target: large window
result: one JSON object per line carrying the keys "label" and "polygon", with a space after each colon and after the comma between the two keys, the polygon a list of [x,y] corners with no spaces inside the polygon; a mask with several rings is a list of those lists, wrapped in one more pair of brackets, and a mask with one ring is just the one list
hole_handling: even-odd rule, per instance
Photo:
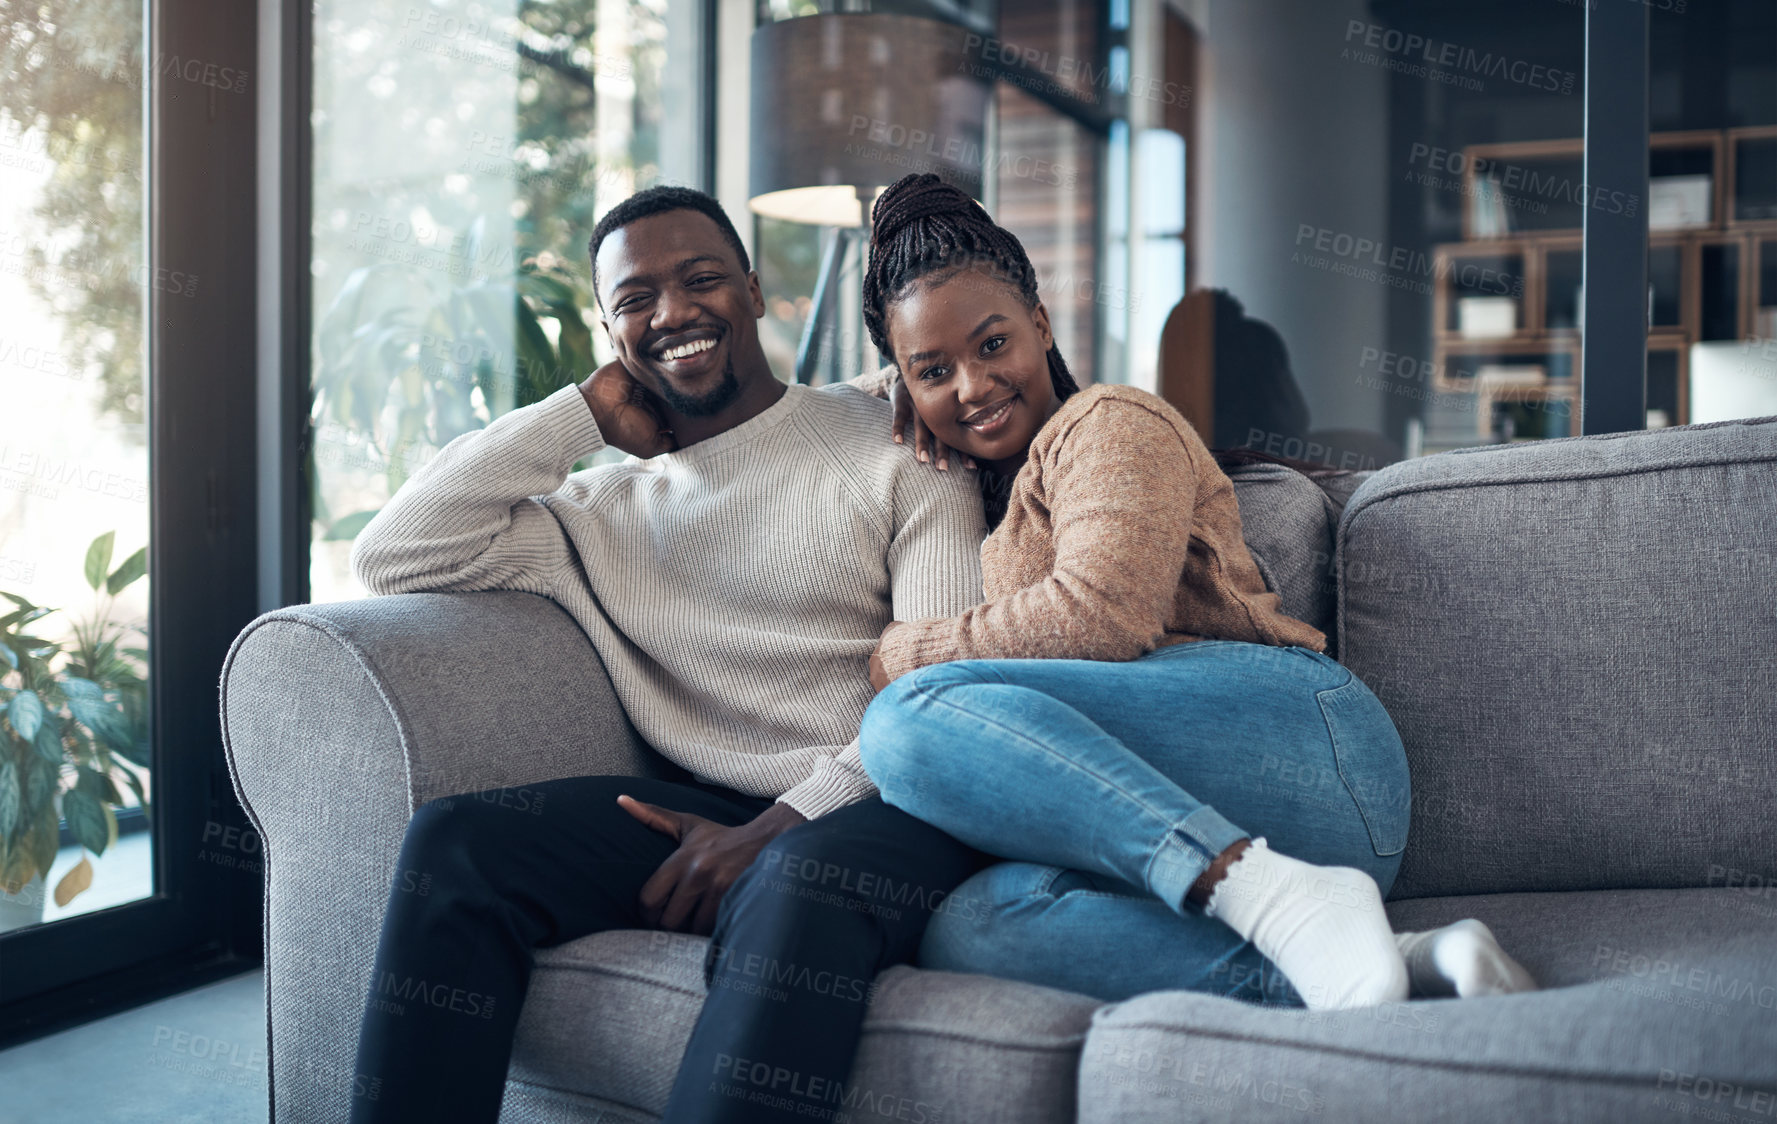
{"label": "large window", "polygon": [[[660,182],[704,184],[702,5],[652,0],[508,0],[504,3],[320,0],[314,14],[312,423],[311,601],[359,595],[347,562],[351,540],[404,481],[449,440],[583,378],[609,355],[591,289],[586,243],[599,216],[635,191]],[[608,449],[587,463],[622,457]]]}
{"label": "large window", "polygon": [[216,717],[215,678],[230,640],[253,615],[253,144],[258,80],[252,8],[166,0],[35,0],[0,6],[0,1042],[12,1041],[245,968],[258,953],[259,851],[230,792]]}
{"label": "large window", "polygon": [[[1243,446],[1357,470],[1451,448],[1579,434],[1585,316],[1582,232],[1590,225],[1635,237],[1646,219],[1647,334],[1645,425],[1653,427],[1777,412],[1777,348],[1770,345],[1777,305],[1777,12],[1766,0],[1650,4],[1648,183],[1588,181],[1586,155],[1586,4],[1527,2],[1459,6],[1420,0],[1332,3],[1315,0],[1161,4],[1139,62],[1191,94],[1186,104],[1149,112],[1132,96],[1138,237],[1137,296],[1172,305],[1163,324],[1137,317],[1130,360],[1217,445]],[[1628,377],[1610,395],[1638,394]],[[1189,290],[1171,304],[1170,285]]]}
{"label": "large window", "polygon": [[141,5],[115,0],[57,0],[0,10],[0,267],[0,931],[10,931],[142,898],[153,892],[152,843],[146,811],[155,789],[150,763],[147,543],[149,511],[145,311],[151,286],[182,298],[195,294],[200,277],[157,273],[148,262],[144,233],[143,44]]}
{"label": "large window", "polygon": [[[1107,365],[1103,344],[1131,300],[1116,245],[1107,246],[1105,215],[1114,205],[1105,192],[1106,161],[1123,74],[1113,69],[1108,33],[1123,7],[1096,0],[1044,0],[1040,3],[870,4],[765,0],[756,12],[762,22],[865,10],[913,14],[960,24],[965,31],[963,69],[990,88],[986,144],[979,146],[980,198],[996,219],[1019,237],[1030,257],[1059,346],[1078,382],[1127,381],[1119,350]],[[858,374],[862,355],[870,355],[855,305],[864,258],[857,243],[849,244],[832,274],[839,291],[837,316],[805,343],[804,336],[833,231],[814,225],[761,217],[754,219],[757,263],[768,306],[761,333],[768,358],[781,379],[794,379],[798,354],[806,346],[814,351],[808,377],[815,382],[842,380]],[[858,121],[858,143],[881,148],[891,176],[932,169],[942,144],[917,140],[919,123]]]}

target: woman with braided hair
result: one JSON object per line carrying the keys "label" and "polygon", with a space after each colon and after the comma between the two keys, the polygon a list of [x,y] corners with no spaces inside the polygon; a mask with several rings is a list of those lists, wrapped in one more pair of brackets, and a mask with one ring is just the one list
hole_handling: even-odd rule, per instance
{"label": "woman with braided hair", "polygon": [[1006,859],[964,881],[927,929],[919,955],[926,967],[1008,976],[1115,1000],[1162,988],[1196,990],[1273,1003],[1332,1009],[1408,999],[1409,994],[1493,994],[1535,986],[1478,920],[1396,937],[1382,908],[1406,842],[1410,802],[1405,750],[1385,709],[1360,679],[1325,654],[1326,636],[1283,612],[1244,543],[1232,484],[1190,424],[1161,398],[1127,385],[1076,386],[1058,349],[1024,248],[965,193],[928,174],[901,179],[878,198],[862,304],[873,343],[898,371],[896,441],[909,411],[917,414],[920,459],[957,453],[978,471],[992,532],[981,547],[985,601],[956,617],[892,623],[881,635],[870,668],[878,691],[859,732],[864,765],[885,800],[983,852]]}

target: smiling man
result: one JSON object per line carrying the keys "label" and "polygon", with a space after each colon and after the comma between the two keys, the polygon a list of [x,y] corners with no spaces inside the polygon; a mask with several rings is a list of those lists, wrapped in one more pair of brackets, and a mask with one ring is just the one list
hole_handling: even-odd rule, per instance
{"label": "smiling man", "polygon": [[[396,869],[430,874],[426,895],[391,888],[358,1047],[358,1074],[379,1096],[355,1099],[351,1120],[496,1120],[533,950],[612,928],[659,928],[714,935],[704,969],[709,991],[665,1111],[668,1122],[819,1119],[847,1101],[846,1080],[875,973],[912,957],[933,908],[986,858],[882,801],[860,766],[856,732],[872,695],[867,660],[888,621],[954,616],[981,600],[982,504],[971,475],[922,466],[911,447],[887,440],[891,406],[852,387],[784,385],[770,373],[756,332],[764,301],[740,239],[713,198],[668,186],[643,192],[612,209],[589,242],[596,296],[618,361],[445,446],[362,531],[352,550],[353,571],[373,594],[514,589],[550,596],[575,617],[591,640],[637,733],[681,771],[678,781],[585,775],[527,786],[522,815],[506,789],[426,802],[410,819]],[[571,473],[572,464],[608,445],[634,454],[628,461]],[[451,1004],[388,1000],[416,993],[477,996],[473,1019]]]}

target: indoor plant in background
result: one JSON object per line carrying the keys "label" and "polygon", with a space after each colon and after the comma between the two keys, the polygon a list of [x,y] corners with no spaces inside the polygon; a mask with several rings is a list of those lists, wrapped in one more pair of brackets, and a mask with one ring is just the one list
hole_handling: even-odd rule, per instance
{"label": "indoor plant in background", "polygon": [[[95,537],[85,556],[85,576],[99,600],[89,620],[73,622],[69,639],[48,641],[31,632],[38,621],[59,610],[34,605],[16,594],[0,592],[13,605],[0,619],[0,890],[10,897],[0,901],[0,931],[36,922],[42,916],[44,880],[59,850],[59,820],[65,819],[73,838],[87,851],[99,856],[117,839],[118,827],[113,808],[126,806],[118,780],[130,787],[144,810],[149,805],[139,772],[150,768],[150,741],[145,648],[119,646],[130,632],[146,634],[140,626],[126,626],[110,619],[116,595],[146,573],[145,547],[110,570],[114,531]],[[92,885],[93,868],[86,854],[58,882],[53,894],[60,906]]]}
{"label": "indoor plant in background", "polygon": [[[510,275],[474,276],[462,284],[441,285],[407,267],[379,263],[352,270],[317,325],[312,425],[331,423],[365,440],[367,463],[386,464],[387,493],[393,495],[425,455],[463,433],[483,427],[503,412],[538,402],[561,387],[584,379],[595,367],[584,283],[556,256],[546,252],[523,260]],[[323,474],[315,466],[316,440],[308,443],[312,516],[326,540],[350,541],[376,513],[376,508],[336,516],[322,497]],[[482,261],[482,222],[472,223],[465,260]]]}

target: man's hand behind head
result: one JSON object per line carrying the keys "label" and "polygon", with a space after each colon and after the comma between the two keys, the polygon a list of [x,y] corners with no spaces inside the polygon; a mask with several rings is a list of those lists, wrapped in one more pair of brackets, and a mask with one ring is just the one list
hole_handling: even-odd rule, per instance
{"label": "man's hand behind head", "polygon": [[676,445],[673,431],[665,426],[661,407],[654,395],[632,377],[620,360],[613,360],[598,369],[580,384],[580,390],[594,416],[605,444],[641,458],[648,458],[674,449]]}

